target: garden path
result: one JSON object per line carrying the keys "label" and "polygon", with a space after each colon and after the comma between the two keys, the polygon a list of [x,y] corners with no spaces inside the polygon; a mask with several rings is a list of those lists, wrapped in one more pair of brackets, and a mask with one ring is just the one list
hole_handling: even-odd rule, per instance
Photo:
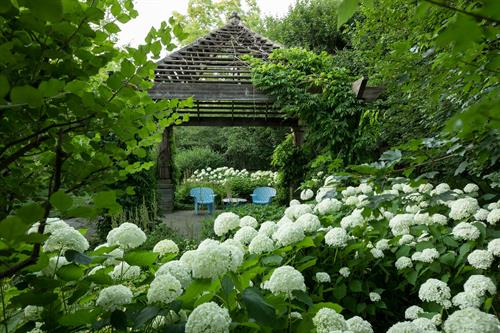
{"label": "garden path", "polygon": [[193,210],[183,210],[179,211],[176,211],[172,213],[166,214],[162,217],[162,220],[166,225],[174,230],[181,235],[187,238],[199,240],[201,237],[202,225],[202,221],[208,219],[215,217],[218,212],[216,211],[213,215],[205,214],[195,215]]}

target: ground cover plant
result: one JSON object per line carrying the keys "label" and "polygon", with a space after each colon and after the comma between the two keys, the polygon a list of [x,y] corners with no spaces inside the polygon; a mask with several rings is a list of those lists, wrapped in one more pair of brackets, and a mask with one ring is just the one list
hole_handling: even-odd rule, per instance
{"label": "ground cover plant", "polygon": [[[468,184],[462,189],[453,189],[445,183],[434,186],[422,180],[394,178],[380,182],[369,179],[349,180],[344,176],[329,176],[316,192],[308,188],[301,193],[302,202],[294,199],[279,220],[271,221],[225,212],[216,217],[214,225],[214,239],[204,239],[196,249],[179,253],[179,248],[171,239],[160,240],[150,252],[139,248],[148,237],[136,224],[124,223],[109,232],[106,243],[91,250],[82,234],[56,218],[48,222],[43,249],[48,255],[48,264],[32,268],[3,289],[4,311],[11,316],[7,327],[58,332],[90,330],[105,331],[110,329],[134,331],[239,332],[273,331],[294,332],[401,332],[497,332],[500,326],[496,311],[498,307],[497,288],[500,249],[498,223],[500,219],[500,202],[479,196],[477,184]],[[36,232],[36,224],[29,232]]]}

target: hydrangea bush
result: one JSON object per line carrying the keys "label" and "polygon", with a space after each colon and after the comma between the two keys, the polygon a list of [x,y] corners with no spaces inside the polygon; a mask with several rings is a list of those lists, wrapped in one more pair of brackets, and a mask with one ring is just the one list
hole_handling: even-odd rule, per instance
{"label": "hydrangea bush", "polygon": [[57,228],[49,228],[45,239],[43,260],[11,281],[4,293],[5,311],[12,314],[8,325],[19,330],[36,332],[107,331],[111,329],[146,332],[341,332],[367,333],[378,332],[401,333],[414,332],[475,333],[499,333],[500,325],[496,311],[499,307],[497,288],[499,278],[500,234],[497,217],[500,201],[492,201],[493,196],[480,197],[472,183],[461,189],[453,189],[445,183],[435,187],[425,182],[398,178],[381,182],[365,179],[356,185],[344,177],[328,177],[320,190],[303,192],[303,202],[292,201],[281,218],[275,220],[225,213],[219,215],[214,224],[215,239],[204,239],[196,249],[180,253],[175,243],[170,240],[161,240],[151,252],[140,248],[147,236],[136,226],[127,222],[109,232],[106,243],[89,251],[87,242],[61,220],[57,220]]}

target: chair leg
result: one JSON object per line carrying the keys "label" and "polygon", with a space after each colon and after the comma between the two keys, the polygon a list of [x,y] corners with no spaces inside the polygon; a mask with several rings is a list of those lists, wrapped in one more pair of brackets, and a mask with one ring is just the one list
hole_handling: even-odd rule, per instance
{"label": "chair leg", "polygon": [[194,206],[195,206],[195,215],[198,215],[198,205],[196,202]]}

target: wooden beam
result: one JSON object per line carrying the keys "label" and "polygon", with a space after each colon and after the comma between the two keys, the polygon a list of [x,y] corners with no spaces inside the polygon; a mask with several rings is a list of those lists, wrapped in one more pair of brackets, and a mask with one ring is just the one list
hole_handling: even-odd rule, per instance
{"label": "wooden beam", "polygon": [[368,87],[367,85],[368,81],[368,77],[363,77],[355,81],[352,85],[352,89],[355,94],[357,99],[362,99],[368,102],[370,102],[376,100],[384,90],[384,87]]}
{"label": "wooden beam", "polygon": [[204,101],[225,100],[238,101],[272,102],[272,99],[268,96],[260,92],[250,84],[223,84],[215,82],[207,83],[179,83],[159,82],[148,92],[153,99],[172,99],[176,98],[181,99],[186,99],[192,96],[195,100]]}
{"label": "wooden beam", "polygon": [[262,118],[240,117],[229,118],[225,117],[193,117],[187,122],[181,124],[176,126],[226,126],[261,127],[298,127],[298,119],[270,118]]}

